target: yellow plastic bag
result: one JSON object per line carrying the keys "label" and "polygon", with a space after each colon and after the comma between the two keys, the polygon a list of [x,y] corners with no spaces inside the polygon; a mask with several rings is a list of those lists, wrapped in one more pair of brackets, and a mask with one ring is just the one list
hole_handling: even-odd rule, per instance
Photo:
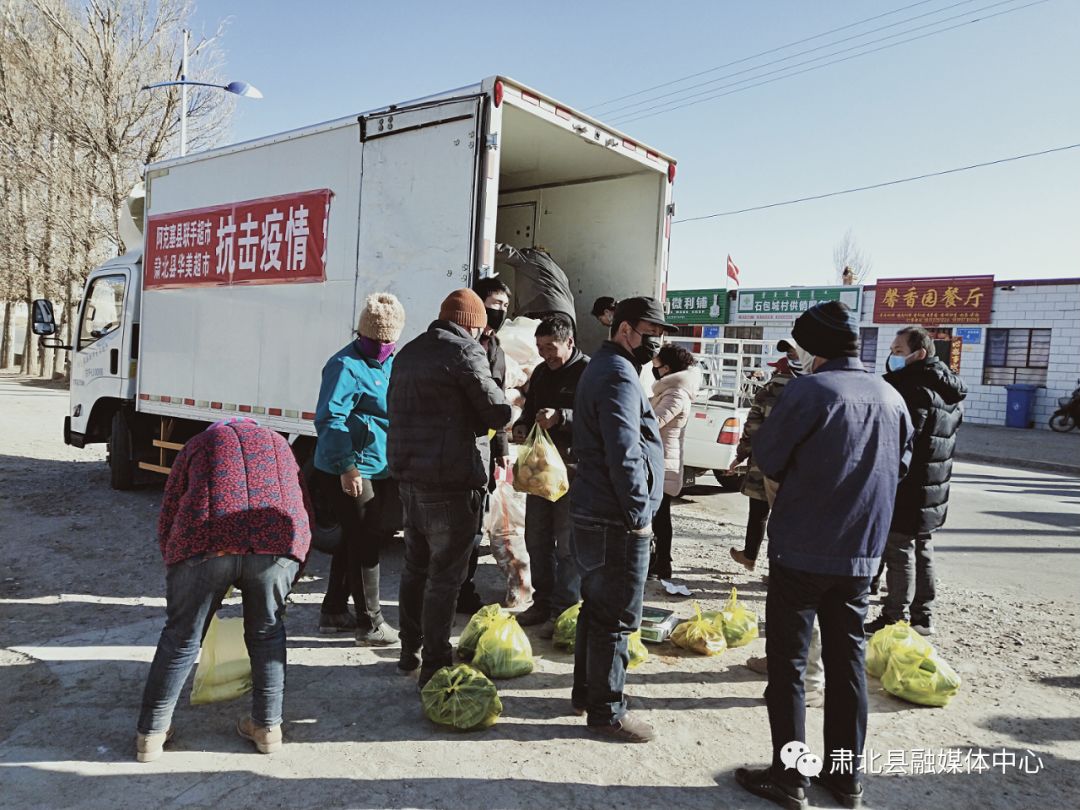
{"label": "yellow plastic bag", "polygon": [[193,706],[234,699],[252,691],[251,667],[250,660],[244,639],[243,617],[220,618],[215,614],[204,638],[191,692],[190,701]]}
{"label": "yellow plastic bag", "polygon": [[526,675],[532,672],[534,665],[531,646],[528,638],[513,615],[498,615],[491,623],[478,640],[472,665],[491,678],[511,678]]}
{"label": "yellow plastic bag", "polygon": [[732,588],[728,601],[725,606],[718,614],[718,619],[714,619],[714,623],[722,632],[728,647],[733,648],[744,646],[758,637],[758,616],[737,599],[737,589]]}
{"label": "yellow plastic bag", "polygon": [[719,655],[728,647],[722,630],[703,616],[699,605],[694,602],[695,617],[677,625],[671,634],[671,639],[676,645],[700,654],[710,656]]}
{"label": "yellow plastic bag", "polygon": [[892,654],[909,650],[917,652],[924,657],[933,654],[933,647],[904,620],[880,629],[872,635],[867,645],[865,667],[868,674],[876,678],[882,678],[887,668]]}
{"label": "yellow plastic bag", "polygon": [[909,702],[924,706],[943,707],[957,694],[961,685],[961,678],[951,667],[934,652],[925,655],[918,648],[908,647],[893,650],[881,681],[886,691]]}
{"label": "yellow plastic bag", "polygon": [[555,621],[553,640],[554,645],[573,652],[575,648],[577,624],[581,607],[580,602],[566,609]]}
{"label": "yellow plastic bag", "polygon": [[635,669],[641,665],[647,660],[649,653],[642,639],[640,628],[630,635],[628,643],[629,660],[628,665],[628,669]]}
{"label": "yellow plastic bag", "polygon": [[569,482],[567,468],[547,431],[534,424],[519,452],[513,470],[514,476],[513,485],[515,490],[540,497],[552,502],[558,501],[569,489]]}
{"label": "yellow plastic bag", "polygon": [[503,710],[503,706],[492,681],[477,669],[465,664],[438,669],[421,691],[421,700],[425,713],[433,722],[462,730],[475,730],[487,728],[495,723]]}
{"label": "yellow plastic bag", "polygon": [[502,608],[497,604],[491,604],[481,608],[472,616],[460,636],[457,649],[459,656],[466,660],[471,660],[475,654],[478,641],[483,634],[499,616],[510,616],[509,612]]}

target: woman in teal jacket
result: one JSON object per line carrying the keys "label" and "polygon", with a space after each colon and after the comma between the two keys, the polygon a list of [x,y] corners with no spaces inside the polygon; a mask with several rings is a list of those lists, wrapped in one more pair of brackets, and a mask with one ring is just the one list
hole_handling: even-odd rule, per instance
{"label": "woman in teal jacket", "polygon": [[[377,293],[368,297],[358,323],[358,338],[335,354],[324,366],[315,420],[318,437],[314,461],[319,487],[331,504],[342,530],[342,545],[333,558],[326,596],[323,601],[319,628],[321,632],[355,631],[357,645],[390,645],[398,642],[398,633],[383,618],[379,593],[379,554],[383,510],[398,504],[387,465],[386,444],[388,425],[386,397],[396,342],[404,327],[405,313],[399,300],[390,293]],[[350,592],[357,610],[356,622],[348,612],[347,600]],[[340,584],[347,582],[347,592]]]}

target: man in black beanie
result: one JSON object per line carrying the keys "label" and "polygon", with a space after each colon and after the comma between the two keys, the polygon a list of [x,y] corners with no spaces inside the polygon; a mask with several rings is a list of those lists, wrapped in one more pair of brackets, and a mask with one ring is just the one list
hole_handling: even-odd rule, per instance
{"label": "man in black beanie", "polygon": [[824,739],[819,780],[845,808],[861,807],[862,790],[857,767],[865,742],[867,715],[863,624],[867,612],[870,580],[878,570],[891,520],[896,489],[910,462],[913,427],[902,398],[881,378],[866,372],[859,359],[858,320],[844,303],[828,302],[813,307],[799,317],[791,333],[796,343],[813,356],[812,373],[789,382],[754,439],[754,458],[765,475],[780,484],[768,525],[770,573],[766,607],[768,678],[766,696],[773,746],[773,764],[761,770],[738,768],[735,779],[747,790],[786,807],[805,807],[811,769],[787,767],[781,751],[806,742],[804,678],[814,618],[819,620],[826,685]]}

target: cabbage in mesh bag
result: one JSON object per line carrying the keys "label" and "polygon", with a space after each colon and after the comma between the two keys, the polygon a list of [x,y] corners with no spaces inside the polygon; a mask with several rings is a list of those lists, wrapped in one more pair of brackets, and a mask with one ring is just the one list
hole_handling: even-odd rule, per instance
{"label": "cabbage in mesh bag", "polygon": [[483,633],[477,643],[472,664],[491,678],[513,678],[531,673],[534,665],[530,641],[513,615],[501,615],[496,617]]}
{"label": "cabbage in mesh bag", "polygon": [[867,644],[865,667],[868,674],[876,678],[882,678],[887,668],[892,653],[910,650],[915,651],[926,657],[933,653],[933,647],[904,620],[894,624],[889,625],[874,633]]}
{"label": "cabbage in mesh bag", "polygon": [[488,627],[500,616],[509,616],[509,612],[503,609],[496,603],[483,607],[472,616],[460,636],[457,649],[460,657],[466,660],[471,660],[475,653],[478,641]]}
{"label": "cabbage in mesh bag", "polygon": [[503,708],[494,683],[480,671],[465,663],[438,669],[421,691],[421,700],[426,716],[435,723],[452,727],[461,730],[475,730],[489,727],[496,722]]}
{"label": "cabbage in mesh bag", "polygon": [[925,654],[912,646],[893,650],[881,682],[885,690],[894,695],[915,704],[936,707],[944,707],[958,691],[961,685],[960,676],[944,661],[933,652]]}
{"label": "cabbage in mesh bag", "polygon": [[554,646],[566,649],[572,653],[575,647],[577,624],[581,607],[580,602],[566,609],[555,621],[553,640]]}

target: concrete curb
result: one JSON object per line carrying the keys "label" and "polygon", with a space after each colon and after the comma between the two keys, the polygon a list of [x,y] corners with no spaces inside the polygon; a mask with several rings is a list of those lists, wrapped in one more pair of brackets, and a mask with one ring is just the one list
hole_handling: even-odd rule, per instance
{"label": "concrete curb", "polygon": [[956,452],[953,460],[979,463],[1002,467],[1009,467],[1036,470],[1080,477],[1080,466],[1063,464],[1038,460],[1012,458],[967,452],[963,453]]}

